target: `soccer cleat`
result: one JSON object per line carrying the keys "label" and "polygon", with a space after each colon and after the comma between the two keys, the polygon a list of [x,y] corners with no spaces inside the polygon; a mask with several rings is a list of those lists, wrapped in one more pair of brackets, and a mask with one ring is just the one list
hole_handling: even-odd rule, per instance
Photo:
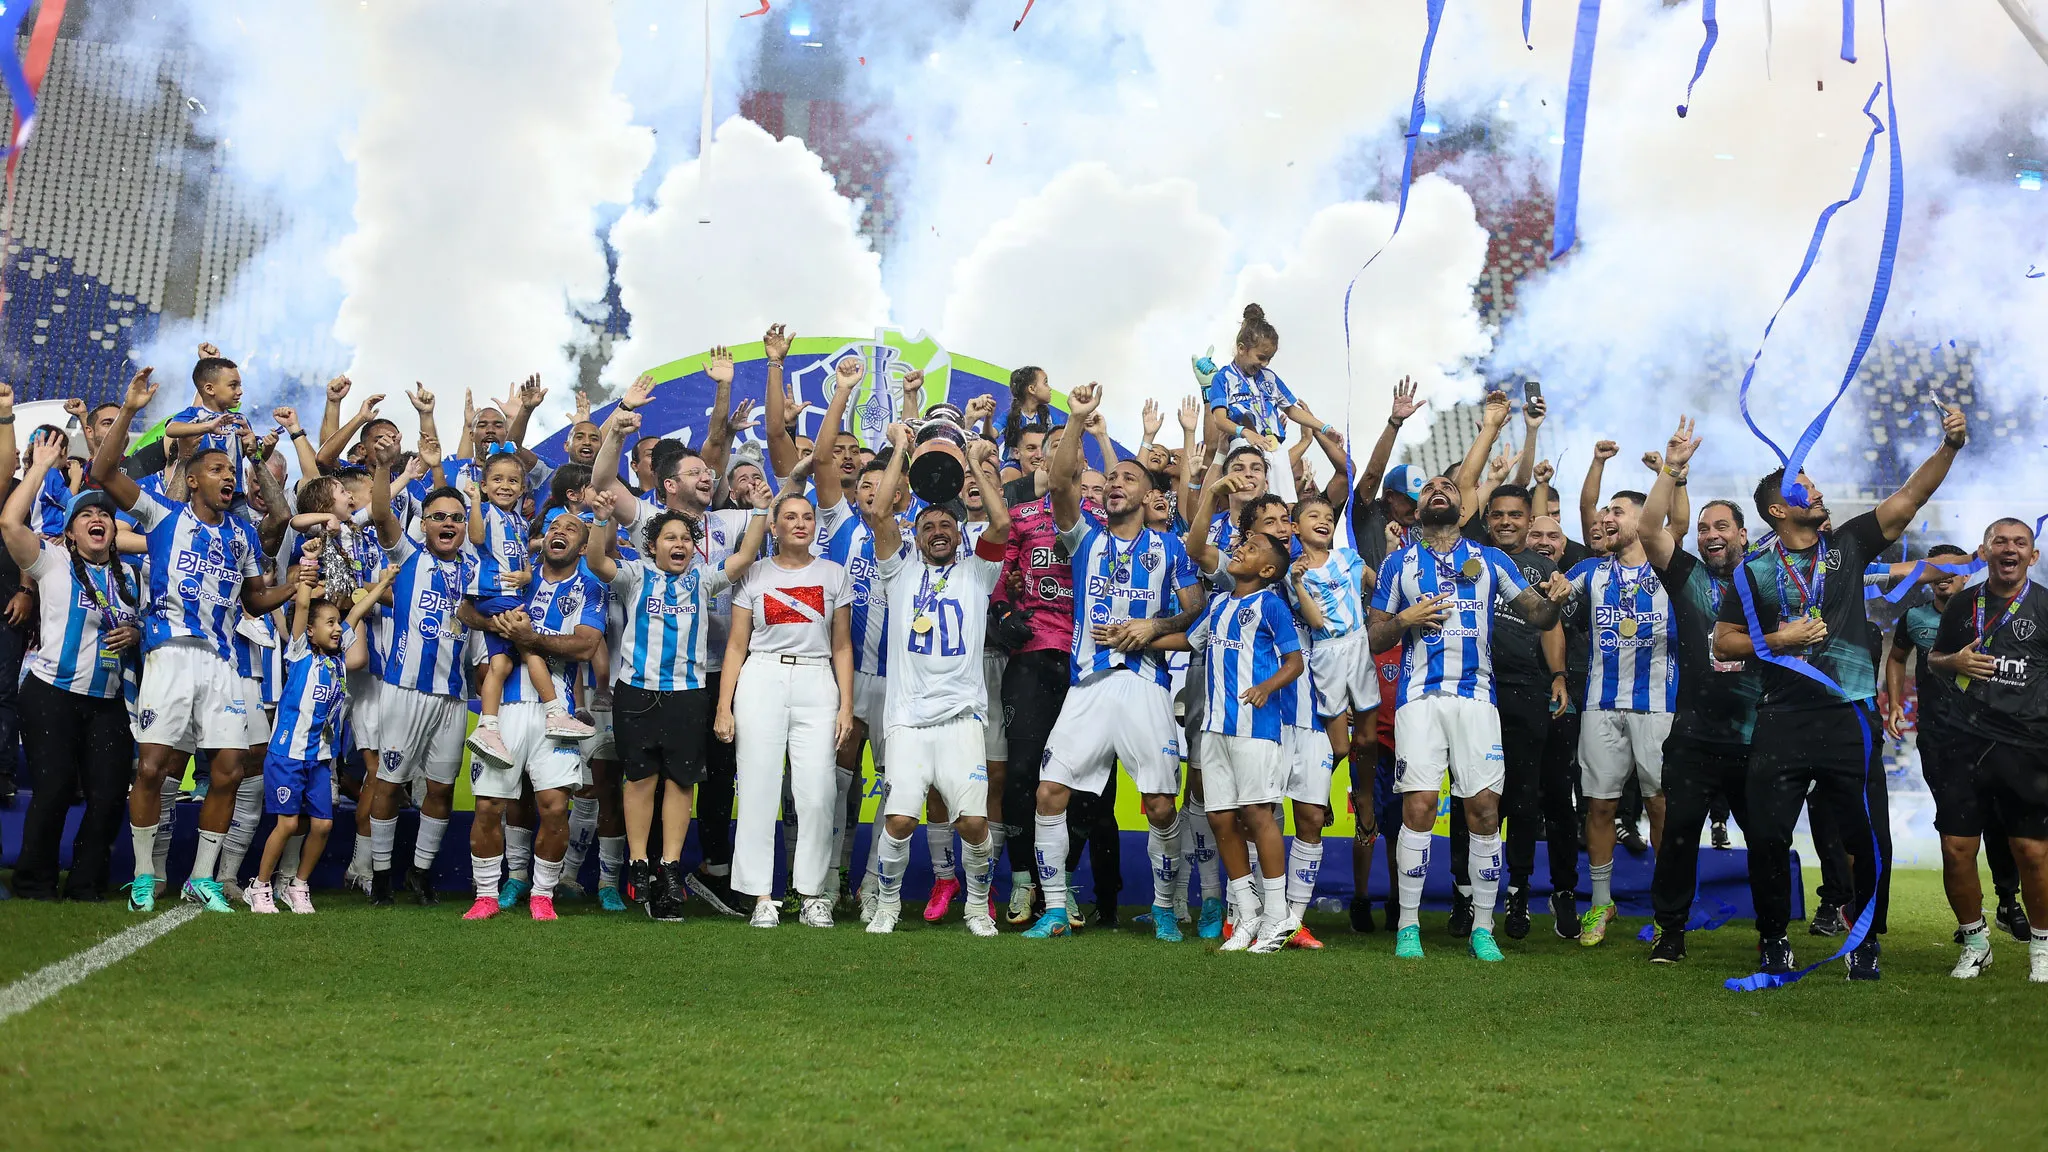
{"label": "soccer cleat", "polygon": [[1660,928],[1655,939],[1649,958],[1652,964],[1676,964],[1686,958],[1685,933],[1683,929],[1664,929]]}
{"label": "soccer cleat", "polygon": [[1528,909],[1528,897],[1526,888],[1519,888],[1510,891],[1507,896],[1504,929],[1508,938],[1519,941],[1527,937],[1532,927],[1532,921]]}
{"label": "soccer cleat", "polygon": [[462,916],[465,921],[477,921],[489,919],[499,914],[502,908],[496,896],[480,896],[475,899],[471,908]]}
{"label": "soccer cleat", "polygon": [[1726,822],[1722,821],[1714,821],[1711,826],[1711,847],[1715,849],[1728,849],[1732,847],[1732,843]]}
{"label": "soccer cleat", "polygon": [[591,737],[596,731],[594,725],[567,712],[549,714],[545,732],[550,739],[565,741],[577,741]]}
{"label": "soccer cleat", "polygon": [[966,927],[976,937],[994,937],[999,933],[994,920],[985,908],[979,912],[969,911],[964,917]]}
{"label": "soccer cleat", "polygon": [[923,911],[923,917],[926,922],[936,922],[945,916],[950,909],[952,901],[961,893],[961,885],[956,878],[940,878],[935,880],[929,899]]}
{"label": "soccer cleat", "polygon": [[861,923],[871,923],[877,914],[880,903],[879,892],[873,889],[864,889],[859,895],[859,919]]}
{"label": "soccer cleat", "polygon": [[182,898],[187,902],[200,904],[207,912],[232,913],[232,907],[225,899],[218,882],[211,879],[187,879],[182,890]]}
{"label": "soccer cleat", "polygon": [[628,904],[617,887],[607,885],[600,888],[598,892],[599,903],[605,912],[622,912],[627,910]]}
{"label": "soccer cleat", "polygon": [[1965,946],[1950,974],[1954,979],[1974,979],[1992,964],[1993,953],[1988,940],[1988,933],[1984,933],[1986,943],[1981,948]]}
{"label": "soccer cleat", "polygon": [[898,914],[894,911],[877,908],[874,914],[868,919],[865,930],[868,934],[889,934],[893,932],[898,920]]}
{"label": "soccer cleat", "polygon": [[1022,933],[1022,938],[1037,939],[1048,939],[1068,936],[1073,931],[1065,908],[1051,908],[1046,911],[1033,925]]}
{"label": "soccer cleat", "polygon": [[1396,958],[1407,959],[1424,959],[1424,953],[1418,924],[1398,928],[1395,952]]}
{"label": "soccer cleat", "polygon": [[1854,981],[1878,981],[1881,977],[1879,966],[1880,945],[1877,936],[1872,932],[1847,957],[1847,979]]}
{"label": "soccer cleat", "polygon": [[529,898],[528,902],[531,919],[535,921],[556,921],[557,915],[554,906],[554,899],[552,895],[541,895],[536,893]]}
{"label": "soccer cleat", "polygon": [[1447,925],[1450,935],[1454,938],[1464,938],[1472,932],[1475,920],[1474,901],[1470,895],[1454,892],[1453,905]]}
{"label": "soccer cleat", "polygon": [[757,901],[749,920],[749,926],[757,928],[774,928],[779,926],[781,919],[780,907],[771,898],[764,898]]}
{"label": "soccer cleat", "polygon": [[1578,939],[1580,932],[1580,922],[1577,906],[1576,893],[1569,891],[1553,892],[1550,898],[1550,906],[1553,917],[1555,934],[1560,938],[1570,940]]}
{"label": "soccer cleat", "polygon": [[1300,926],[1300,922],[1291,916],[1279,921],[1261,920],[1258,934],[1246,950],[1254,954],[1272,954],[1284,947]]}
{"label": "soccer cleat", "polygon": [[1120,920],[1117,906],[1113,904],[1102,904],[1096,906],[1096,910],[1092,919],[1092,925],[1100,929],[1113,931],[1119,927]]}
{"label": "soccer cleat", "polygon": [[655,888],[654,869],[648,860],[633,860],[627,864],[624,874],[624,895],[635,902],[645,903],[650,900]]}
{"label": "soccer cleat", "polygon": [[344,890],[355,890],[367,895],[371,892],[372,874],[367,864],[359,869],[352,863],[344,874]]}
{"label": "soccer cleat", "polygon": [[1219,939],[1223,933],[1224,913],[1224,902],[1219,898],[1210,897],[1202,901],[1197,929],[1199,937],[1206,939]]}
{"label": "soccer cleat", "polygon": [[310,897],[310,886],[304,879],[294,879],[283,886],[282,893],[287,907],[295,914],[306,915],[315,913],[315,909]]}
{"label": "soccer cleat", "polygon": [[389,907],[395,903],[392,893],[392,868],[374,870],[369,900],[370,905],[377,907]]}
{"label": "soccer cleat", "polygon": [[2048,983],[2048,949],[2034,944],[2030,942],[2029,953],[2029,982],[2038,983]]}
{"label": "soccer cleat", "polygon": [[126,888],[129,895],[127,908],[132,912],[146,913],[155,911],[155,880],[153,876],[146,875],[135,878]]}
{"label": "soccer cleat", "polygon": [[686,876],[685,884],[689,891],[710,905],[719,914],[736,917],[744,915],[733,898],[730,887],[717,877],[712,877],[700,871],[695,871]]}
{"label": "soccer cleat", "polygon": [[532,889],[530,880],[510,876],[503,883],[497,898],[501,908],[508,909],[514,907]]}
{"label": "soccer cleat", "polygon": [[1032,906],[1036,889],[1032,885],[1013,885],[1007,911],[1007,920],[1013,925],[1025,924],[1032,920]]}
{"label": "soccer cleat", "polygon": [[582,899],[586,894],[580,882],[572,877],[563,875],[558,882],[555,895],[560,898]]}
{"label": "soccer cleat", "polygon": [[219,881],[224,897],[231,903],[238,903],[247,906],[249,902],[245,890],[236,880],[230,878]]}
{"label": "soccer cleat", "polygon": [[467,747],[476,755],[499,767],[508,767],[511,763],[511,755],[500,734],[496,729],[479,727],[469,735],[465,742]]}
{"label": "soccer cleat", "polygon": [[1632,853],[1640,855],[1648,851],[1648,846],[1636,823],[1617,821],[1617,840]]}
{"label": "soccer cleat", "polygon": [[1817,908],[1809,924],[1809,934],[1824,937],[1832,937],[1844,934],[1847,930],[1847,925],[1840,907],[1831,903],[1821,903]]}
{"label": "soccer cleat", "polygon": [[832,928],[835,924],[832,914],[832,901],[830,897],[820,896],[801,897],[800,904],[799,923],[806,927],[826,929]]}
{"label": "soccer cleat", "polygon": [[1249,951],[1257,941],[1262,924],[1262,918],[1255,918],[1249,921],[1234,923],[1230,932],[1219,950],[1227,952]]}
{"label": "soccer cleat", "polygon": [[271,884],[260,881],[250,883],[245,892],[245,902],[252,912],[260,914],[277,914],[279,910],[276,905]]}
{"label": "soccer cleat", "polygon": [[1321,941],[1315,938],[1305,924],[1298,926],[1285,942],[1285,947],[1301,950],[1323,950],[1324,946]]}
{"label": "soccer cleat", "polygon": [[1351,924],[1355,932],[1370,933],[1376,931],[1376,926],[1373,918],[1371,900],[1362,896],[1354,896],[1350,902],[1349,909]]}
{"label": "soccer cleat", "polygon": [[1591,908],[1581,918],[1580,923],[1579,942],[1583,947],[1594,947],[1604,941],[1608,927],[1616,918],[1616,908],[1611,902]]}
{"label": "soccer cleat", "polygon": [[1163,942],[1176,943],[1182,942],[1184,938],[1179,928],[1178,922],[1170,907],[1154,905],[1149,915],[1156,939]]}
{"label": "soccer cleat", "polygon": [[[650,919],[668,923],[681,923],[684,919],[686,885],[680,861],[664,861],[647,887],[648,899],[646,907]],[[611,899],[617,902],[621,911],[625,908],[624,901],[619,899],[615,889],[601,889],[601,902],[605,892],[611,893]]]}
{"label": "soccer cleat", "polygon": [[[1079,932],[1085,925],[1085,914],[1078,904],[1070,903],[1066,910],[1070,931]],[[1074,898],[1071,886],[1068,891],[1070,901]]]}
{"label": "soccer cleat", "polygon": [[420,906],[436,906],[439,902],[429,870],[416,865],[412,865],[407,868],[403,888]]}
{"label": "soccer cleat", "polygon": [[1792,948],[1787,938],[1781,937],[1759,940],[1759,972],[1765,974],[1784,975],[1792,973],[1796,963]]}
{"label": "soccer cleat", "polygon": [[2030,921],[2019,903],[2008,898],[2001,899],[1998,905],[1995,918],[1999,926],[2003,928],[2017,941],[2026,942],[2030,940]]}
{"label": "soccer cleat", "polygon": [[1490,929],[1476,928],[1472,931],[1468,944],[1471,954],[1477,959],[1484,962],[1502,962],[1504,957],[1498,946]]}

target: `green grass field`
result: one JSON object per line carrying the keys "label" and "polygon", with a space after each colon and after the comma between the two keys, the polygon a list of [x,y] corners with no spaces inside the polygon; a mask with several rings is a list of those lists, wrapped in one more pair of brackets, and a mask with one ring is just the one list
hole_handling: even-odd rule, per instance
{"label": "green grass field", "polygon": [[[956,920],[871,939],[850,922],[827,934],[789,924],[769,934],[708,917],[672,927],[567,902],[561,922],[460,922],[461,904],[372,911],[357,897],[326,894],[319,917],[204,916],[0,1026],[0,1148],[244,1147],[1157,1147],[1571,1146],[1590,1147],[2025,1146],[2048,1071],[2048,987],[2026,984],[2025,948],[1999,935],[1994,969],[1974,984],[1948,980],[1951,923],[1934,873],[1900,873],[1880,985],[1849,985],[1832,966],[1793,988],[1755,995],[1724,992],[1721,979],[1748,971],[1754,940],[1746,921],[1690,938],[1692,957],[1679,968],[1652,968],[1629,926],[1596,950],[1555,939],[1545,917],[1500,967],[1481,967],[1426,917],[1427,961],[1397,964],[1385,931],[1367,937],[1319,920],[1325,952],[1219,956],[1203,941],[1168,947],[1130,930],[1062,941],[974,940]],[[15,902],[0,905],[0,986],[132,924],[122,907]],[[1822,956],[1822,941],[1800,934],[1801,960]]]}

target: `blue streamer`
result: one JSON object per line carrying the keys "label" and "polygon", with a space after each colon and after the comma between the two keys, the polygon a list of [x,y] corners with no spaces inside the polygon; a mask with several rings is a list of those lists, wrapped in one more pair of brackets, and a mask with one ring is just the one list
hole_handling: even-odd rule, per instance
{"label": "blue streamer", "polygon": [[[1875,86],[1862,110],[1872,125],[1852,188],[1848,196],[1827,206],[1820,215],[1799,269],[1779,306],[1768,323],[1758,349],[1746,369],[1738,391],[1738,406],[1745,423],[1778,457],[1785,469],[1786,498],[1801,508],[1807,505],[1805,493],[1796,483],[1798,469],[1792,466],[1792,459],[1756,423],[1749,410],[1748,396],[1762,353],[1783,310],[1800,288],[1816,262],[1827,228],[1836,213],[1859,198],[1865,186],[1875,153],[1876,140],[1886,129],[1871,111],[1883,85]],[[1808,430],[1815,436],[1846,387],[1846,382]],[[1889,269],[1881,265],[1880,276],[1888,283]],[[1795,497],[1788,489],[1800,488]],[[1803,460],[1804,450],[1797,457]],[[1855,361],[1860,362],[1860,351]]]}
{"label": "blue streamer", "polygon": [[1677,114],[1681,119],[1687,115],[1694,87],[1703,74],[1718,38],[1718,28],[1716,0],[1703,0],[1702,17],[1704,28],[1704,40],[1697,57],[1695,70],[1686,90],[1686,102],[1677,106]]}
{"label": "blue streamer", "polygon": [[1533,45],[1530,41],[1530,31],[1533,0],[1522,0],[1521,17],[1521,27],[1526,49],[1533,52]]}
{"label": "blue streamer", "polygon": [[[1968,575],[1982,570],[1987,566],[1981,558],[1966,564],[1946,564],[1932,563],[1924,559],[1916,563],[1913,569],[1902,578],[1891,592],[1884,594],[1882,598],[1891,603],[1899,603],[1918,586],[1918,581],[1930,570],[1937,570],[1953,574]],[[1877,592],[1872,587],[1869,592]]]}
{"label": "blue streamer", "polygon": [[1857,62],[1855,51],[1855,0],[1842,0],[1842,31],[1840,56],[1843,61],[1851,63]]}
{"label": "blue streamer", "polygon": [[10,154],[24,146],[33,130],[36,111],[35,93],[28,83],[20,56],[16,49],[18,30],[30,7],[26,0],[8,5],[0,13],[0,81],[4,81],[21,127],[5,148],[0,148],[0,155]]}
{"label": "blue streamer", "polygon": [[1563,150],[1554,219],[1552,261],[1561,258],[1575,243],[1581,166],[1590,83],[1600,10],[1600,0],[1580,0],[1568,87]]}
{"label": "blue streamer", "polygon": [[2040,279],[2048,275],[2048,272],[2038,271],[2035,265],[2030,264],[2028,271],[2024,274],[2024,278],[2033,279]]}

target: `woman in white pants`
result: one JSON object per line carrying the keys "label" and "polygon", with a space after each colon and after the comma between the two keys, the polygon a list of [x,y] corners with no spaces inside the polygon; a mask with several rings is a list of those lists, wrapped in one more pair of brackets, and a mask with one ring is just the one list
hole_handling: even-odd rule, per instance
{"label": "woman in white pants", "polygon": [[731,877],[733,891],[757,896],[750,923],[757,928],[778,926],[781,912],[772,898],[775,824],[786,756],[798,831],[791,886],[802,897],[800,922],[809,927],[832,927],[831,860],[836,746],[852,730],[854,681],[846,571],[841,565],[811,555],[817,519],[813,505],[801,494],[785,493],[775,501],[772,526],[777,549],[771,561],[754,565],[736,589],[713,731],[719,739],[736,743],[737,826]]}

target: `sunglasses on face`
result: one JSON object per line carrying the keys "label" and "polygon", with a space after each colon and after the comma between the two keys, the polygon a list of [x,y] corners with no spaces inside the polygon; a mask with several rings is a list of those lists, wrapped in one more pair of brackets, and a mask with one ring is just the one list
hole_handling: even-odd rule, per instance
{"label": "sunglasses on face", "polygon": [[454,512],[435,512],[427,513],[422,517],[426,522],[439,524],[444,523],[464,523],[467,519],[467,513],[460,511]]}

